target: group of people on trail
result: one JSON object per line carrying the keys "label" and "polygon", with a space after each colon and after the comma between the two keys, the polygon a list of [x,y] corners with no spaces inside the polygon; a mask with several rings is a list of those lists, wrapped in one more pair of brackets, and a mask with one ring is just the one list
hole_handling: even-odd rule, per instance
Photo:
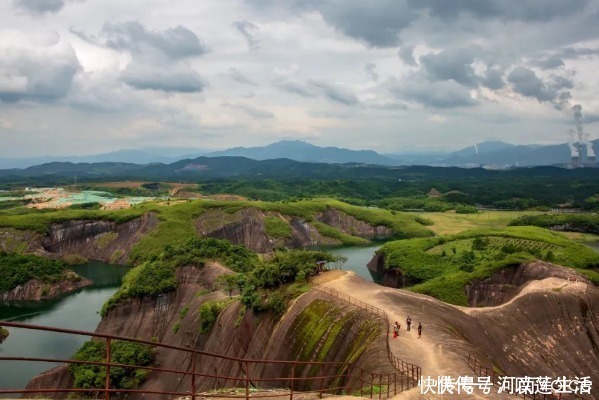
{"label": "group of people on trail", "polygon": [[[395,339],[398,337],[400,328],[401,328],[401,325],[396,321],[394,325],[393,326],[393,339]],[[410,316],[408,316],[406,320],[407,330],[408,331],[412,330],[411,329],[411,325],[412,321]],[[423,323],[419,322],[418,327],[418,339],[421,339],[422,329],[422,324]]]}

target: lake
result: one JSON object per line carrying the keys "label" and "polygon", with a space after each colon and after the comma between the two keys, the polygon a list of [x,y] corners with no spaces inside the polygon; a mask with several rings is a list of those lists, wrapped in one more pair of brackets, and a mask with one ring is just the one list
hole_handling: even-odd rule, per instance
{"label": "lake", "polygon": [[[36,302],[0,302],[0,319],[10,321],[94,332],[101,318],[99,312],[105,301],[113,295],[120,285],[127,268],[123,266],[113,265],[100,262],[91,262],[86,264],[70,267],[78,274],[95,282],[91,285],[55,299]],[[70,358],[88,337],[38,331],[23,330],[8,328],[11,334],[0,347],[0,355],[9,356],[59,358]],[[0,389],[23,389],[31,378],[41,372],[57,365],[49,363],[5,361],[0,368]]]}

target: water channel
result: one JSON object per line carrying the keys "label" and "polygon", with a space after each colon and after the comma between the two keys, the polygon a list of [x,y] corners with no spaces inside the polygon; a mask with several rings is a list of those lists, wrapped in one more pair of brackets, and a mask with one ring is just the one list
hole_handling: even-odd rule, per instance
{"label": "water channel", "polygon": [[[94,281],[92,285],[51,300],[35,302],[20,302],[0,303],[0,319],[10,321],[88,331],[94,331],[100,320],[99,312],[104,302],[117,290],[127,269],[126,267],[95,262],[71,267],[77,274]],[[0,355],[9,356],[53,358],[70,358],[81,345],[90,338],[46,332],[14,329],[10,328],[10,335],[0,347]],[[0,364],[0,389],[22,389],[33,376],[57,365],[40,362],[25,362],[7,361]]]}

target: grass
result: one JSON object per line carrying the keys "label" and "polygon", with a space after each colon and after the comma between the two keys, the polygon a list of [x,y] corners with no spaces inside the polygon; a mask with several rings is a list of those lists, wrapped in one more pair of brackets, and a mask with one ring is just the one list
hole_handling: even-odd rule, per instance
{"label": "grass", "polygon": [[147,212],[147,207],[138,207],[133,208],[109,211],[99,210],[75,210],[71,209],[61,210],[36,210],[24,208],[18,208],[0,211],[0,227],[8,227],[20,230],[31,230],[43,234],[49,234],[50,224],[73,220],[102,220],[113,221],[119,223],[127,222],[140,216]]}
{"label": "grass", "polygon": [[277,239],[291,239],[292,235],[291,227],[289,226],[288,222],[281,218],[272,216],[267,216],[264,220],[265,227],[266,233],[269,237]]}
{"label": "grass", "polygon": [[[535,227],[509,227],[501,229],[485,228],[432,238],[421,238],[390,242],[381,247],[379,251],[385,258],[385,267],[389,269],[400,268],[405,275],[418,284],[410,288],[415,291],[436,297],[451,304],[468,305],[463,286],[476,279],[483,279],[504,268],[521,264],[523,262],[541,258],[562,265],[578,269],[592,280],[597,282],[599,275],[593,269],[599,267],[599,255],[587,246],[570,240],[555,232]],[[478,249],[473,246],[476,238],[484,238],[485,248]]]}
{"label": "grass", "polygon": [[370,242],[363,238],[358,237],[350,235],[344,233],[338,229],[321,222],[317,221],[313,221],[311,224],[318,230],[321,235],[327,237],[335,239],[340,241],[344,245],[362,245],[367,244]]}
{"label": "grass", "polygon": [[468,230],[483,228],[496,228],[505,227],[516,218],[526,215],[538,215],[542,212],[532,211],[483,211],[476,214],[459,214],[452,212],[445,212],[439,213],[437,212],[423,213],[416,214],[434,223],[427,227],[436,234],[441,235],[454,234]]}
{"label": "grass", "polygon": [[97,238],[95,242],[96,244],[99,248],[103,248],[107,246],[107,245],[118,237],[118,233],[114,232],[107,232],[98,237]]}

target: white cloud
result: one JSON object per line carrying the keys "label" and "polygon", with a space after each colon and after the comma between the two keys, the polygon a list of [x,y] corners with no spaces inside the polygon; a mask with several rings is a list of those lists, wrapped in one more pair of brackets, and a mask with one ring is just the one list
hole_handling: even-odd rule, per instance
{"label": "white cloud", "polygon": [[[582,104],[584,115],[599,116],[598,83],[599,57],[599,1],[575,0],[567,5],[559,0],[549,0],[545,6],[534,0],[489,0],[483,3],[465,1],[447,8],[448,2],[436,0],[408,0],[365,2],[345,0],[228,0],[201,2],[190,0],[131,0],[125,1],[15,0],[0,2],[0,158],[46,153],[64,154],[138,147],[141,139],[146,147],[177,145],[199,148],[262,144],[282,138],[312,138],[319,144],[354,148],[372,147],[387,153],[430,145],[458,148],[493,137],[515,143],[565,141],[571,115],[554,107],[568,91],[572,102]],[[594,138],[599,136],[599,122],[592,116],[585,128]],[[61,146],[47,146],[48,137]]]}

